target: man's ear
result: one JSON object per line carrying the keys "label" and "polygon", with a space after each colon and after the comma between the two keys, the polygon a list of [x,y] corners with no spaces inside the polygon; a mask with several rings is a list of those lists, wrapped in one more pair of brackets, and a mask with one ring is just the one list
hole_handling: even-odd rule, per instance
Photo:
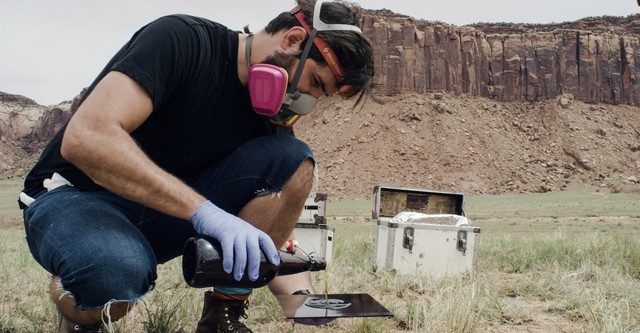
{"label": "man's ear", "polygon": [[299,26],[295,26],[290,29],[286,31],[283,35],[281,39],[280,46],[285,52],[290,53],[297,53],[301,52],[303,47],[302,43],[307,37],[307,33],[305,29]]}

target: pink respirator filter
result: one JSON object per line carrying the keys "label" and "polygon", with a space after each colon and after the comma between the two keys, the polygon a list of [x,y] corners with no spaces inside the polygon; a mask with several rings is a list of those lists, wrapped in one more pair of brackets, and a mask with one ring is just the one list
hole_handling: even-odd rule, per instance
{"label": "pink respirator filter", "polygon": [[271,117],[276,115],[280,111],[285,95],[287,87],[288,77],[287,71],[280,67],[268,64],[255,64],[249,69],[248,78],[248,85],[252,104],[256,113],[262,115]]}

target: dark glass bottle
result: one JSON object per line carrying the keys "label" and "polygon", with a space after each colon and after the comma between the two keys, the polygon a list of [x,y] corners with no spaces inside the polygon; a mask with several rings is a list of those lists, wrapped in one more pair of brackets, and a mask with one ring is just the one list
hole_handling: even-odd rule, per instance
{"label": "dark glass bottle", "polygon": [[309,271],[317,271],[326,269],[326,263],[323,258],[312,257],[284,252],[280,252],[280,265],[275,265],[267,261],[262,253],[259,271],[259,278],[255,281],[251,281],[246,272],[240,281],[235,280],[232,274],[226,273],[222,267],[222,252],[219,244],[216,240],[206,237],[191,238],[187,241],[184,249],[182,266],[184,277],[188,285],[195,288],[214,287],[258,288],[266,285],[278,275],[286,275]]}

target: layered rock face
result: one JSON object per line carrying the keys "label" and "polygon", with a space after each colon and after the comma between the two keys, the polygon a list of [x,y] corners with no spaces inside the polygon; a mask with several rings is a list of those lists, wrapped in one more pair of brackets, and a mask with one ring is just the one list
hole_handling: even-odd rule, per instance
{"label": "layered rock face", "polygon": [[57,105],[47,107],[39,105],[34,101],[25,97],[0,92],[0,157],[0,174],[11,175],[22,175],[29,168],[33,161],[33,157],[38,155],[43,146],[66,121],[70,116],[71,102],[63,102]]}
{"label": "layered rock face", "polygon": [[73,101],[64,101],[56,105],[46,107],[38,104],[34,101],[26,97],[0,92],[0,137],[2,141],[13,140],[20,140],[32,142],[48,141],[70,117],[77,107],[78,100],[82,93],[76,97]]}
{"label": "layered rock face", "polygon": [[618,18],[606,17],[585,19],[569,23],[549,25],[479,24],[471,26],[458,27],[438,22],[424,21],[382,10],[367,12],[364,19],[364,33],[374,42],[375,64],[375,83],[387,95],[411,92],[421,93],[439,91],[462,93],[508,101],[530,101],[550,99],[567,92],[583,102],[640,105],[640,15]]}
{"label": "layered rock face", "polygon": [[0,136],[3,140],[20,138],[28,136],[33,128],[37,125],[46,108],[37,104],[35,101],[21,96],[8,94],[0,92]]}

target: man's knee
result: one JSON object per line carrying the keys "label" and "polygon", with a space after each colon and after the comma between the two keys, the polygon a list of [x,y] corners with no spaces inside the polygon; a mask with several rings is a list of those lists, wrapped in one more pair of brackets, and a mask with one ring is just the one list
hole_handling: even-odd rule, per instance
{"label": "man's knee", "polygon": [[138,300],[153,287],[156,276],[155,261],[150,258],[146,251],[132,251],[123,246],[123,248],[116,248],[108,252],[101,251],[86,260],[94,260],[75,267],[76,272],[66,272],[62,274],[61,287],[73,297],[77,304],[83,309],[99,308],[113,300],[131,304]]}
{"label": "man's knee", "polygon": [[66,318],[79,325],[93,325],[104,321],[111,322],[116,321],[122,318],[126,315],[133,305],[132,303],[124,302],[109,301],[99,308],[93,308],[88,310],[84,310],[78,306],[74,297],[70,292],[66,291],[62,285],[60,277],[56,276],[52,278],[50,289],[50,295],[53,301]]}
{"label": "man's knee", "polygon": [[314,175],[314,165],[313,161],[309,157],[303,161],[294,174],[284,186],[283,190],[292,192],[292,194],[297,195],[301,195],[306,198],[310,190],[313,183]]}

